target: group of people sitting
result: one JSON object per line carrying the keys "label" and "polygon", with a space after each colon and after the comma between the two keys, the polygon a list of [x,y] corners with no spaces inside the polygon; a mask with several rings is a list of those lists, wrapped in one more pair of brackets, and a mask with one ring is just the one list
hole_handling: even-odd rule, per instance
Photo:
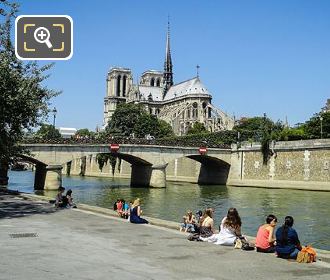
{"label": "group of people sitting", "polygon": [[141,218],[142,212],[143,212],[140,205],[140,199],[138,198],[133,201],[131,201],[128,203],[123,199],[118,199],[114,204],[114,208],[113,206],[114,211],[117,211],[118,215],[123,218],[126,219],[132,223],[139,224],[148,224],[148,220]]}
{"label": "group of people sitting", "polygon": [[116,199],[118,200],[114,203],[113,210],[117,212],[118,216],[125,219],[128,219],[130,213],[129,212],[130,207],[131,207],[133,202],[131,200],[128,204],[124,199]]}
{"label": "group of people sitting", "polygon": [[[187,211],[187,214],[183,217],[184,221],[180,226],[180,231],[190,232],[192,233],[188,238],[189,240],[204,241],[210,242],[214,244],[221,245],[234,246],[237,241],[241,241],[248,242],[241,232],[242,222],[240,217],[236,208],[230,208],[221,222],[218,233],[216,233],[214,226],[214,220],[213,215],[215,211],[211,208],[207,208],[201,216],[199,211],[197,219],[192,213],[192,211]],[[258,230],[255,245],[257,252],[268,253],[275,253],[279,258],[296,259],[301,247],[298,235],[293,227],[294,219],[290,216],[286,216],[283,225],[275,231],[277,220],[276,216],[272,215],[268,215],[266,219],[266,223],[260,226]]]}
{"label": "group of people sitting", "polygon": [[55,207],[58,208],[77,208],[74,202],[73,203],[72,190],[70,189],[68,190],[65,195],[63,195],[65,190],[65,188],[61,186],[58,188],[58,192],[55,199]]}

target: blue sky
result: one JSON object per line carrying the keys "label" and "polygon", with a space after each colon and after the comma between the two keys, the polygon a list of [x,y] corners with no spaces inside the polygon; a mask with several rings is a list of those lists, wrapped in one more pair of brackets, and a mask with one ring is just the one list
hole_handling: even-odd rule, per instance
{"label": "blue sky", "polygon": [[132,68],[134,79],[147,69],[162,69],[164,61],[167,18],[169,13],[171,24],[171,43],[174,77],[175,83],[194,77],[196,73],[196,65],[200,64],[200,76],[202,81],[213,95],[213,104],[225,111],[238,117],[245,116],[261,116],[264,112],[275,121],[287,117],[290,125],[307,120],[324,105],[330,93],[330,0],[287,0],[259,1],[179,0],[156,1],[144,0],[123,0],[119,1],[105,0],[84,1],[70,0],[21,0],[21,9],[19,14],[66,14],[72,16],[74,23],[74,54],[70,61],[57,61],[47,82],[48,87],[64,91],[52,103],[58,109],[57,126],[95,129],[96,125],[101,125],[103,117],[103,100],[105,96],[105,76],[111,65]]}

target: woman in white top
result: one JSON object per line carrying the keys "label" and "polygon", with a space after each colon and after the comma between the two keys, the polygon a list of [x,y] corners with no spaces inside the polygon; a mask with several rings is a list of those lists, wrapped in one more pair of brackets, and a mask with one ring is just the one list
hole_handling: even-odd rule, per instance
{"label": "woman in white top", "polygon": [[241,220],[236,208],[230,208],[228,211],[227,216],[223,218],[223,219],[220,226],[220,231],[218,234],[214,234],[210,237],[208,238],[204,238],[201,240],[211,242],[218,245],[226,245],[230,246],[234,245],[235,242],[237,238],[241,236]]}

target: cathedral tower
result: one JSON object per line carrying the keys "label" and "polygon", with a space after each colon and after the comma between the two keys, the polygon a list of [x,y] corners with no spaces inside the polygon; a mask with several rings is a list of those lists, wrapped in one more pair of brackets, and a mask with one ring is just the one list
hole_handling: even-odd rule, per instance
{"label": "cathedral tower", "polygon": [[122,102],[126,102],[127,97],[130,90],[132,86],[132,75],[131,70],[127,68],[117,67],[112,67],[107,75],[106,84],[106,96],[104,100],[104,116],[103,125],[106,126],[111,118],[116,108],[118,103]]}

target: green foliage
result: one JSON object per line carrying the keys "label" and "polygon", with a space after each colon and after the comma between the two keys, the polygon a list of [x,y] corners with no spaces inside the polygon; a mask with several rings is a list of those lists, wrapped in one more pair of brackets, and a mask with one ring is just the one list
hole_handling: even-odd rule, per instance
{"label": "green foliage", "polygon": [[22,140],[25,132],[30,129],[39,125],[41,120],[47,116],[48,110],[48,101],[59,93],[49,89],[43,84],[48,75],[43,74],[53,65],[47,65],[39,67],[36,62],[32,62],[24,63],[16,58],[14,48],[11,39],[13,37],[11,33],[14,18],[18,10],[18,4],[6,0],[2,2],[2,8],[0,12],[0,168],[8,166],[8,162],[14,157],[22,153],[22,150],[17,143]]}
{"label": "green foliage", "polygon": [[112,174],[114,175],[117,158],[113,155],[109,153],[100,153],[102,154],[97,154],[96,159],[97,162],[99,167],[99,169],[101,172],[105,164],[109,161],[110,164],[112,168]]}
{"label": "green foliage", "polygon": [[271,155],[270,147],[271,140],[279,140],[281,136],[284,126],[279,120],[275,123],[265,115],[264,117],[245,118],[239,121],[238,125],[233,128],[240,133],[240,141],[252,141],[261,142],[261,151],[263,155],[263,164],[266,165]]}
{"label": "green foliage", "polygon": [[330,138],[330,112],[325,112],[323,113],[315,114],[310,120],[306,121],[304,125],[302,125],[302,127],[308,138],[321,138],[321,117],[322,119],[322,138]]}
{"label": "green foliage", "polygon": [[187,135],[196,134],[204,133],[208,131],[206,129],[204,125],[205,124],[203,124],[199,122],[195,122],[192,127],[189,128],[187,132]]}
{"label": "green foliage", "polygon": [[237,132],[233,131],[221,131],[213,133],[208,132],[196,134],[192,134],[184,136],[177,136],[165,138],[155,142],[157,144],[163,145],[162,142],[167,145],[178,146],[185,146],[198,147],[202,146],[213,147],[230,147],[231,144],[237,141]]}
{"label": "green foliage", "polygon": [[117,107],[108,124],[106,131],[110,133],[115,135],[117,134],[123,136],[130,136],[134,131],[134,127],[138,120],[142,115],[146,113],[144,109],[141,104],[125,103],[120,103]]}
{"label": "green foliage", "polygon": [[174,133],[172,128],[171,125],[166,122],[166,121],[158,119],[158,132],[155,136],[159,138],[169,137],[174,136]]}
{"label": "green foliage", "polygon": [[303,127],[298,127],[296,128],[284,128],[281,133],[279,139],[279,140],[284,141],[299,140],[308,138],[307,134],[305,132]]}
{"label": "green foliage", "polygon": [[158,136],[158,132],[159,128],[158,119],[153,115],[148,114],[144,113],[137,119],[137,121],[134,126],[134,132],[136,137],[141,138],[148,134],[155,136],[155,137]]}
{"label": "green foliage", "polygon": [[270,119],[266,117],[254,117],[252,118],[245,118],[241,119],[237,125],[235,125],[233,129],[240,132],[240,141],[259,141],[261,142],[264,137],[270,137],[270,139],[279,139],[281,132],[284,128],[283,122],[278,121],[275,123]]}
{"label": "green foliage", "polygon": [[149,134],[154,136],[157,138],[172,136],[173,132],[171,126],[164,121],[158,119],[156,116],[148,114],[140,104],[123,103],[118,105],[106,129],[106,133],[115,136],[129,136],[134,133],[135,137],[142,138]]}
{"label": "green foliage", "polygon": [[58,129],[54,128],[54,126],[52,125],[46,124],[42,124],[39,130],[35,133],[35,137],[41,139],[45,140],[46,139],[57,139],[61,138],[61,135]]}

